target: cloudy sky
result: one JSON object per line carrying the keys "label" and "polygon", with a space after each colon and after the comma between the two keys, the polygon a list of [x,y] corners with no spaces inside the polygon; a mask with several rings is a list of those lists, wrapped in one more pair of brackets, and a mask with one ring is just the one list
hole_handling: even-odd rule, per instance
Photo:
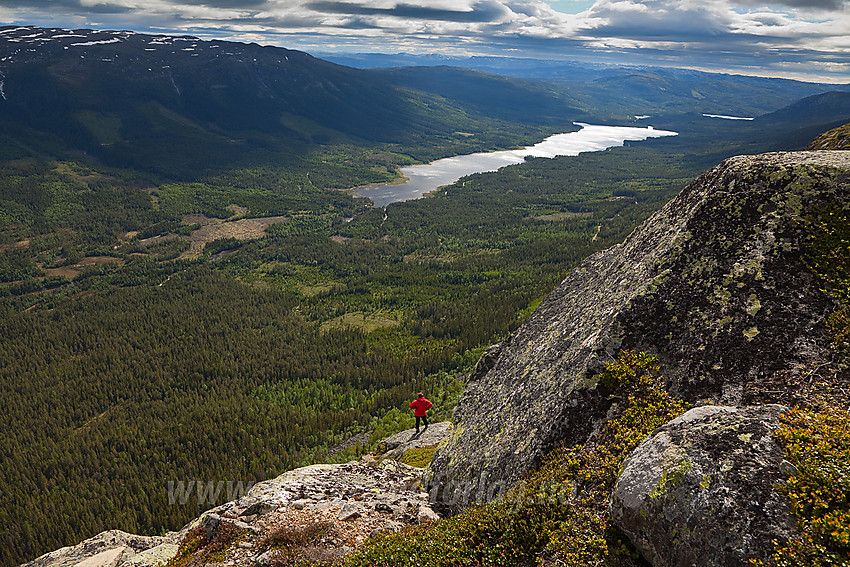
{"label": "cloudy sky", "polygon": [[73,28],[88,27],[196,35],[200,37],[251,41],[314,52],[442,53],[448,55],[498,55],[684,67],[707,70],[847,83],[850,79],[850,0],[780,0],[766,5],[756,0],[47,0],[0,0],[0,22]]}

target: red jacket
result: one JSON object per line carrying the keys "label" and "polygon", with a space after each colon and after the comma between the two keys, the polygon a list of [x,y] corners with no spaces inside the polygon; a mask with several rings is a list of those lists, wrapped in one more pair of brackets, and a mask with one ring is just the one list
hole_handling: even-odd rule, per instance
{"label": "red jacket", "polygon": [[427,410],[434,406],[430,401],[423,397],[424,398],[418,398],[410,403],[409,407],[414,409],[414,416],[419,417],[423,417],[427,415]]}

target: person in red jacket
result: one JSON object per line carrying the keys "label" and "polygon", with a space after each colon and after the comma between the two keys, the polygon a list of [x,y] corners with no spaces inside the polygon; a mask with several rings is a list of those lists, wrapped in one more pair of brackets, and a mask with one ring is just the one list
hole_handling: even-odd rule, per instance
{"label": "person in red jacket", "polygon": [[429,400],[425,398],[423,393],[420,391],[417,395],[417,399],[410,403],[409,407],[414,409],[414,415],[416,419],[416,433],[419,434],[420,419],[424,424],[424,429],[427,429],[428,425],[427,416],[427,412],[433,405]]}

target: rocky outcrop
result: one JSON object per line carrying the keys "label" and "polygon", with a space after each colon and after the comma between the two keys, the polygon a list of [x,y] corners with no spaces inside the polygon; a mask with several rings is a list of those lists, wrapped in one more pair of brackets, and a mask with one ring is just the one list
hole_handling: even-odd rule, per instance
{"label": "rocky outcrop", "polygon": [[413,428],[396,434],[385,439],[381,443],[379,449],[385,457],[401,458],[409,449],[417,449],[435,446],[448,436],[451,431],[453,426],[450,422],[439,422],[422,429],[418,435]]}
{"label": "rocky outcrop", "polygon": [[818,136],[807,148],[810,150],[850,150],[850,124],[845,124]]}
{"label": "rocky outcrop", "polygon": [[46,554],[24,565],[28,567],[105,567],[128,566],[154,566],[171,558],[176,552],[180,543],[185,535],[186,530],[170,533],[164,536],[140,536],[117,530],[110,530],[99,534],[74,546],[66,547]]}
{"label": "rocky outcrop", "polygon": [[782,370],[803,368],[827,355],[830,338],[821,321],[836,305],[835,300],[822,292],[801,258],[807,235],[800,218],[825,205],[850,206],[850,151],[816,151],[733,157],[705,173],[637,229],[624,243],[592,256],[571,273],[514,335],[472,377],[455,412],[455,430],[435,456],[429,483],[438,488],[450,484],[472,494],[494,493],[486,487],[516,481],[556,445],[582,443],[605,417],[610,405],[607,392],[597,383],[600,370],[621,348],[648,351],[659,356],[669,391],[689,401],[704,400],[739,405],[748,384]]}
{"label": "rocky outcrop", "polygon": [[770,435],[779,426],[778,415],[787,409],[781,405],[742,407],[704,406],[691,410],[657,430],[628,457],[613,494],[610,509],[612,518],[654,567],[707,567],[719,565],[730,567],[747,566],[750,558],[766,560],[774,549],[773,539],[784,543],[797,533],[787,498],[777,492],[775,486],[787,478],[794,467],[784,459],[784,451]]}
{"label": "rocky outcrop", "polygon": [[[255,485],[242,497],[212,509],[180,530],[161,537],[138,536],[115,530],[104,532],[75,546],[63,548],[37,558],[21,567],[154,567],[165,563],[174,556],[188,531],[196,525],[202,525],[208,541],[214,541],[223,525],[244,535],[238,543],[227,550],[226,560],[230,566],[252,567],[275,563],[272,551],[262,545],[263,538],[281,526],[307,526],[320,521],[331,526],[323,543],[326,560],[349,552],[371,535],[386,530],[396,531],[405,525],[438,519],[421,484],[423,470],[395,462],[386,454],[377,459],[373,454],[345,464],[314,465],[289,471],[275,478]],[[449,423],[439,423],[417,436],[412,428],[383,441],[400,455],[411,449],[436,444],[445,437],[449,429]]]}

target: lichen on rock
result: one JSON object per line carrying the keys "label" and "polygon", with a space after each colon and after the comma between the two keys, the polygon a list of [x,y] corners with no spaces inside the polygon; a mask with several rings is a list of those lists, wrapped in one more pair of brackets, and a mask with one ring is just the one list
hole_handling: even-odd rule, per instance
{"label": "lichen on rock", "polygon": [[521,328],[487,356],[466,388],[453,415],[459,430],[437,450],[429,479],[432,487],[463,485],[467,493],[485,494],[477,485],[515,482],[540,462],[541,458],[559,445],[583,443],[604,419],[612,402],[596,377],[621,348],[650,352],[658,357],[670,392],[688,401],[740,404],[751,382],[828,357],[830,337],[822,319],[838,307],[836,299],[821,291],[815,277],[801,261],[807,235],[800,217],[828,204],[850,208],[850,151],[812,151],[734,157],[703,174],[631,234],[625,242],[590,257],[568,275]]}
{"label": "lichen on rock", "polygon": [[806,149],[813,150],[846,150],[850,149],[850,123],[837,127],[821,135],[810,144]]}
{"label": "lichen on rock", "polygon": [[788,408],[776,405],[744,407],[704,406],[689,411],[657,430],[629,455],[612,496],[610,511],[614,523],[627,534],[635,545],[654,567],[703,566],[746,566],[750,558],[765,559],[774,551],[773,541],[786,541],[798,534],[787,498],[777,492],[776,485],[787,478],[783,449],[771,436],[779,426],[778,416]]}

